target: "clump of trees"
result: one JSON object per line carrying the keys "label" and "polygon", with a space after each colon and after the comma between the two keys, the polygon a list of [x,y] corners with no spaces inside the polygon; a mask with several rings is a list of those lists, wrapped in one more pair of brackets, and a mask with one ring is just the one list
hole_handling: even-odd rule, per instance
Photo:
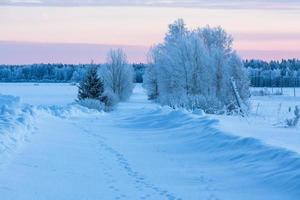
{"label": "clump of trees", "polygon": [[80,104],[90,108],[95,108],[99,110],[106,109],[104,110],[109,110],[120,101],[124,101],[128,99],[132,92],[133,88],[133,71],[132,66],[128,64],[126,56],[124,52],[120,49],[116,50],[111,50],[107,57],[107,63],[99,68],[92,66],[87,72],[85,77],[79,85],[78,90],[78,99]]}
{"label": "clump of trees", "polygon": [[[246,71],[241,60],[232,48],[232,37],[225,32],[221,27],[212,28],[208,26],[204,28],[199,28],[191,30],[187,29],[182,18],[169,25],[169,30],[164,39],[163,43],[157,45],[152,48],[149,53],[149,65],[146,69],[144,80],[144,85],[147,90],[150,99],[154,99],[163,105],[168,105],[172,107],[183,107],[189,109],[202,109],[210,113],[218,113],[222,111],[229,111],[240,110],[239,104],[247,105],[247,101],[249,97],[249,83]],[[234,80],[235,89],[233,87],[232,80]]]}

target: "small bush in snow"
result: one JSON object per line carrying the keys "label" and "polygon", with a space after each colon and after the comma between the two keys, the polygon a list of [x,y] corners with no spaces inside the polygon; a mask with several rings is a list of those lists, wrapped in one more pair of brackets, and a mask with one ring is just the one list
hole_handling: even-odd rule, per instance
{"label": "small bush in snow", "polygon": [[[296,106],[294,110],[294,117],[290,119],[287,119],[286,121],[286,125],[289,127],[296,127],[299,122],[300,118],[300,110],[298,106]],[[288,110],[291,111],[291,109]]]}
{"label": "small bush in snow", "polygon": [[84,99],[78,101],[79,105],[86,107],[90,109],[94,109],[99,111],[104,110],[105,107],[104,102],[103,104],[100,100],[92,99],[86,99],[88,98]]}
{"label": "small bush in snow", "polygon": [[104,92],[102,98],[101,96],[101,100],[105,105],[107,109],[105,110],[109,110],[119,102],[119,99],[117,95],[113,92],[109,90],[108,90]]}
{"label": "small bush in snow", "polygon": [[195,111],[194,109],[192,113],[196,115],[201,115],[201,116],[205,115],[204,111],[201,109],[195,109]]}

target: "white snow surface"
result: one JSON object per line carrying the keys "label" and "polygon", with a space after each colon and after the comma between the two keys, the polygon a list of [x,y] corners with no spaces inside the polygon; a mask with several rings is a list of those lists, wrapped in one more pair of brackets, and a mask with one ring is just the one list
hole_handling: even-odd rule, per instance
{"label": "white snow surface", "polygon": [[0,83],[0,94],[6,94],[20,97],[22,102],[32,105],[66,105],[74,101],[77,97],[77,87],[68,83]]}
{"label": "white snow surface", "polygon": [[[286,149],[300,154],[300,129],[299,124],[297,127],[291,128],[286,127],[285,119],[293,118],[293,113],[295,106],[300,106],[300,88],[296,88],[296,97],[294,97],[293,88],[283,88],[283,95],[278,95],[256,96],[251,97],[251,109],[249,115],[245,118],[234,116],[218,116],[212,115],[211,117],[220,120],[216,127],[228,133],[245,137],[250,137],[258,139],[266,144]],[[257,90],[262,88],[256,88]],[[275,91],[280,89],[274,89]]]}
{"label": "white snow surface", "polygon": [[[259,140],[248,137],[239,137],[223,131],[218,127],[220,122],[212,117],[196,113],[192,114],[182,110],[173,110],[148,101],[144,90],[138,84],[129,102],[120,103],[112,113],[105,113],[86,109],[71,103],[76,95],[70,93],[69,98],[56,100],[55,95],[50,103],[46,92],[39,93],[45,89],[31,90],[34,99],[24,91],[25,102],[29,102],[35,99],[36,106],[30,108],[34,113],[34,124],[35,128],[24,144],[0,170],[0,188],[1,200],[64,199],[80,200],[85,199],[95,200],[102,199],[148,199],[159,200],[163,199],[212,200],[264,200],[268,199],[277,200],[297,200],[300,195],[300,159],[299,154],[273,145],[267,145]],[[63,94],[67,88],[56,86],[57,94]],[[28,87],[42,87],[41,85]]]}

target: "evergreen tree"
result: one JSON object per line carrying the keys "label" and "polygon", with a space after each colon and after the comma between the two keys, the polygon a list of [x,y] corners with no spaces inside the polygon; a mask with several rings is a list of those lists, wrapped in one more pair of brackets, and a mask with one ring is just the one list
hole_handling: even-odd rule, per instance
{"label": "evergreen tree", "polygon": [[86,99],[100,99],[101,96],[104,91],[104,86],[102,80],[98,77],[97,72],[97,68],[95,67],[91,67],[87,72],[86,76],[80,84],[78,88],[78,98],[79,100]]}

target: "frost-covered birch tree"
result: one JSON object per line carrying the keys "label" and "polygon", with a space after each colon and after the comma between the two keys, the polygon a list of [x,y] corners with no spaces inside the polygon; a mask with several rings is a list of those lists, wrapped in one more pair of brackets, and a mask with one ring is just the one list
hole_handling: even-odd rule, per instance
{"label": "frost-covered birch tree", "polygon": [[148,66],[145,71],[145,74],[143,80],[144,84],[143,85],[146,89],[148,97],[151,100],[157,99],[159,94],[158,95],[158,90],[157,75],[156,68],[152,65],[148,65]]}
{"label": "frost-covered birch tree", "polygon": [[[208,112],[218,112],[221,110],[233,110],[238,104],[236,101],[235,95],[231,85],[231,78],[235,80],[239,94],[244,104],[249,96],[249,87],[247,74],[240,59],[232,49],[232,37],[229,35],[220,27],[212,28],[208,26],[204,28],[200,28],[192,30],[188,30],[184,24],[183,20],[179,19],[169,26],[169,30],[165,37],[164,42],[153,47],[150,51],[150,68],[146,70],[145,79],[145,87],[148,91],[150,98],[156,97],[161,104],[176,107],[184,107],[190,109],[196,109],[201,108]],[[157,84],[157,91],[153,92]]]}
{"label": "frost-covered birch tree", "polygon": [[104,81],[105,91],[107,93],[112,93],[117,96],[119,100],[123,101],[128,99],[130,96],[132,92],[133,88],[133,71],[132,66],[128,64],[126,55],[125,54],[122,49],[118,49],[116,50],[112,50],[108,53],[107,60],[106,64],[102,67],[100,71],[100,75]]}

